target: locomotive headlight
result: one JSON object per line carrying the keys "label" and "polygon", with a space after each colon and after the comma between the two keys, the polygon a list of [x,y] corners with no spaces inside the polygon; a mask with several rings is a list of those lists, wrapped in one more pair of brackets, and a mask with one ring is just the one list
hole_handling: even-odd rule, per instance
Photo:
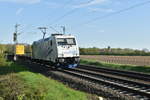
{"label": "locomotive headlight", "polygon": [[59,59],[59,62],[63,62],[66,61],[62,58],[63,59]]}
{"label": "locomotive headlight", "polygon": [[75,58],[75,60],[77,63],[80,59],[81,58]]}

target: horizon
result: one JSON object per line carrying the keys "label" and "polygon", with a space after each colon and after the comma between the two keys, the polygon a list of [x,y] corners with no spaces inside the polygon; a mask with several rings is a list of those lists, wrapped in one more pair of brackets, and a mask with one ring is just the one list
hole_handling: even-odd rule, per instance
{"label": "horizon", "polygon": [[[142,51],[143,50],[147,50],[145,49],[149,50],[147,51],[150,52],[150,49],[147,48],[135,49],[137,48],[124,48],[116,47],[112,47],[110,46],[111,49],[125,49],[138,50]],[[79,46],[79,48],[86,48],[84,49],[92,48],[105,49],[109,48],[107,47],[109,46],[103,47],[95,47],[97,46],[89,47],[83,47]],[[0,45],[14,45],[14,43],[0,43]],[[31,45],[33,44],[25,43],[18,43],[18,44]]]}

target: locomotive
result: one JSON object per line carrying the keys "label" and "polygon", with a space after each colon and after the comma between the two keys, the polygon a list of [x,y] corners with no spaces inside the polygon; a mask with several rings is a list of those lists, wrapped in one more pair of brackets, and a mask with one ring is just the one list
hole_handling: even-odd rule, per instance
{"label": "locomotive", "polygon": [[50,37],[33,42],[32,47],[32,58],[35,59],[36,59],[49,62],[57,67],[70,68],[74,68],[78,66],[79,64],[80,59],[79,54],[79,49],[75,36],[71,35],[59,34],[52,34]]}

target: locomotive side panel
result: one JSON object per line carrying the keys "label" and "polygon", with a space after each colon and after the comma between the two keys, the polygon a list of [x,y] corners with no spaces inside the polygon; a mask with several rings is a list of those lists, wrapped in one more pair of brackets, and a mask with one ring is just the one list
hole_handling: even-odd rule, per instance
{"label": "locomotive side panel", "polygon": [[53,38],[49,38],[33,43],[33,58],[43,60],[54,62],[55,62],[55,61],[57,57],[57,52],[56,48],[55,39]]}

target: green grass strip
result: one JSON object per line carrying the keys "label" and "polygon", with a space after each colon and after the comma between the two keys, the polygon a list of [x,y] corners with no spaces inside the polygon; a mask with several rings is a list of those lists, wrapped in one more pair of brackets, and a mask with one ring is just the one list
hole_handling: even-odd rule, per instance
{"label": "green grass strip", "polygon": [[[87,100],[87,94],[86,94],[82,92],[76,91],[67,87],[64,85],[54,80],[50,79],[49,79],[46,77],[42,75],[37,73],[26,72],[22,72],[18,74],[18,78],[19,76],[24,82],[29,89],[30,87],[30,94],[32,93],[33,98],[36,100],[36,99],[43,100],[77,100],[78,97],[78,100]],[[36,98],[37,97],[39,98]]]}
{"label": "green grass strip", "polygon": [[133,71],[141,72],[145,73],[149,73],[150,75],[150,66],[140,66],[130,65],[116,64],[107,63],[101,62],[90,60],[81,59],[80,64],[93,65],[100,67],[104,67],[109,68],[122,70]]}

